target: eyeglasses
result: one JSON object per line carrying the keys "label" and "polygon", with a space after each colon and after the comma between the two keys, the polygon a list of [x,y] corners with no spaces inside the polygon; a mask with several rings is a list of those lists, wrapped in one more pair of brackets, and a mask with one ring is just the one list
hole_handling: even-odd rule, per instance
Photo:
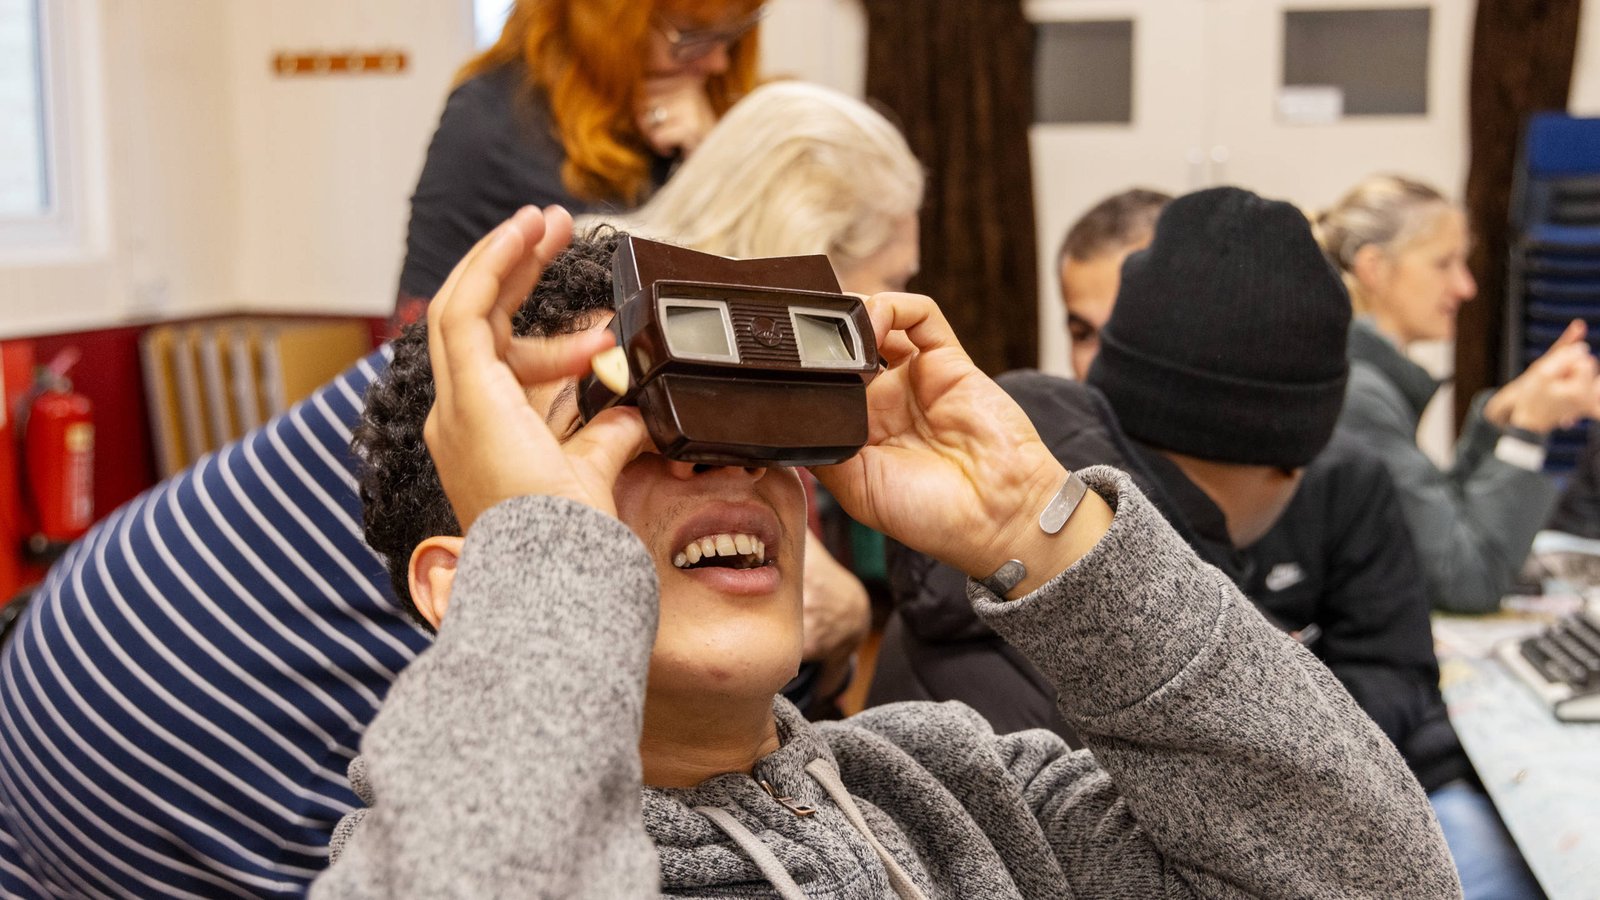
{"label": "eyeglasses", "polygon": [[710,28],[681,30],[658,18],[653,22],[656,28],[667,41],[669,57],[676,63],[685,64],[694,62],[708,55],[720,47],[727,47],[738,42],[757,27],[766,14],[768,10],[763,6],[741,21],[727,28],[715,29]]}

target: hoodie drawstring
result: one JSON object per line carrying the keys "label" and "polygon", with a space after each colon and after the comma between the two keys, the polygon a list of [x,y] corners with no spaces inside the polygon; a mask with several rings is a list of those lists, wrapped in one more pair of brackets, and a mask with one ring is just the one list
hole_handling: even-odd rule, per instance
{"label": "hoodie drawstring", "polygon": [[704,815],[720,828],[745,852],[784,900],[805,900],[805,895],[769,847],[724,809],[703,805],[695,810]]}
{"label": "hoodie drawstring", "polygon": [[817,758],[807,765],[804,770],[820,784],[873,849],[886,869],[892,887],[900,900],[927,900],[926,896],[917,886],[871,830],[859,808],[843,783],[836,768],[828,760]]}
{"label": "hoodie drawstring", "polygon": [[[819,758],[806,765],[805,770],[827,793],[873,850],[886,870],[892,888],[901,900],[929,900],[874,834],[857,804],[844,785],[836,768],[827,760]],[[731,838],[746,854],[785,900],[804,900],[805,895],[769,847],[724,809],[710,806],[701,806],[694,809],[708,818]],[[798,812],[769,786],[763,785],[774,798],[799,816],[810,815],[809,807],[804,813]]]}

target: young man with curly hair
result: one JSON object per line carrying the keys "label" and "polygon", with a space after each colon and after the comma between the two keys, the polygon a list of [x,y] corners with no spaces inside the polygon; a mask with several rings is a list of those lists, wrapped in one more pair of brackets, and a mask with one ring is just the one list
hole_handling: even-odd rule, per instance
{"label": "young man with curly hair", "polygon": [[[880,294],[867,303],[887,368],[869,386],[869,442],[855,457],[817,473],[852,516],[971,574],[974,606],[1052,678],[1094,753],[1073,753],[1046,731],[1000,737],[960,704],[891,706],[839,723],[810,725],[775,693],[799,663],[803,497],[792,470],[673,462],[654,453],[637,409],[614,408],[579,426],[572,380],[607,345],[608,294],[577,287],[608,260],[607,247],[580,239],[564,263],[545,271],[571,238],[566,214],[526,209],[485,239],[457,269],[430,309],[428,335],[413,331],[396,346],[396,364],[368,407],[369,495],[421,519],[445,497],[456,528],[425,524],[383,551],[406,564],[414,608],[439,629],[437,642],[403,673],[367,734],[351,779],[369,805],[340,826],[332,868],[314,885],[313,896],[779,896],[783,897],[1456,896],[1455,875],[1424,798],[1397,754],[1317,661],[1262,620],[1224,577],[1198,560],[1123,474],[1099,467],[1068,476],[1017,406],[971,363],[932,300],[905,294]],[[755,539],[751,568],[679,568],[673,559],[689,542],[717,534]],[[1040,511],[1076,476],[1090,491],[1054,533],[1040,526]],[[394,478],[384,468],[425,445],[431,459]]]}

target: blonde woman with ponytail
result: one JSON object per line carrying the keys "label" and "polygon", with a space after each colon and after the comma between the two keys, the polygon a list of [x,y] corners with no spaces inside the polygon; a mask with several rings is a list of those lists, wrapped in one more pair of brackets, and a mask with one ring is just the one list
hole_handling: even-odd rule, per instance
{"label": "blonde woman with ponytail", "polygon": [[1556,488],[1541,472],[1548,432],[1600,413],[1600,370],[1587,345],[1583,323],[1575,320],[1544,356],[1504,387],[1475,397],[1449,469],[1439,469],[1416,445],[1417,422],[1439,384],[1403,353],[1413,342],[1454,338],[1457,309],[1476,295],[1476,284],[1466,265],[1469,235],[1464,211],[1429,186],[1401,176],[1373,176],[1360,184],[1317,220],[1323,250],[1345,278],[1357,315],[1349,343],[1352,365],[1341,426],[1358,435],[1383,457],[1400,490],[1405,516],[1418,548],[1434,608],[1460,612],[1493,612],[1554,505]]}

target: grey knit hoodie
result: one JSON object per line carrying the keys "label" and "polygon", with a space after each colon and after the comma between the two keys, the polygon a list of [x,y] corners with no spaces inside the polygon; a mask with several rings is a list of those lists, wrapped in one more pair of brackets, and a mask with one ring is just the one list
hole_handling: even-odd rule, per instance
{"label": "grey knit hoodie", "polygon": [[624,525],[582,506],[545,497],[510,500],[482,516],[469,535],[440,639],[402,674],[367,733],[351,778],[369,807],[346,818],[333,840],[333,866],[313,886],[312,897],[772,897],[1150,898],[1204,896],[1431,898],[1460,896],[1453,866],[1423,794],[1399,756],[1319,662],[1264,621],[1224,576],[1200,562],[1123,475],[1101,467],[1080,473],[1116,509],[1112,528],[1092,552],[1035,593],[1009,603],[973,586],[978,612],[1055,682],[1089,751],[1074,753],[1044,730],[996,737],[979,716],[960,704],[902,704],[869,711],[843,723],[810,726],[782,700],[774,705],[783,744],[752,773],[719,775],[690,790],[641,789],[638,744],[646,670],[657,616],[654,564]]}

